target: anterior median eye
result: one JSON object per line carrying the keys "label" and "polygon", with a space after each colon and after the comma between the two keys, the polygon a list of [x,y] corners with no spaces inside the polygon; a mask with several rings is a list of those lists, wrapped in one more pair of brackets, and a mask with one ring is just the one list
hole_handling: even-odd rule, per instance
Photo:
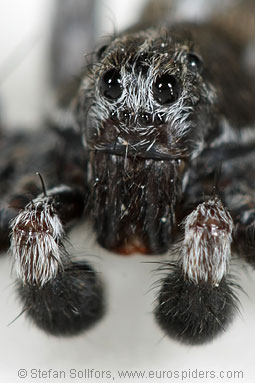
{"label": "anterior median eye", "polygon": [[106,71],[102,76],[100,80],[100,91],[102,95],[103,96],[109,100],[112,101],[116,100],[121,96],[122,92],[122,88],[120,71],[116,69],[112,68],[112,69]]}
{"label": "anterior median eye", "polygon": [[170,104],[177,100],[179,96],[180,89],[179,84],[175,77],[169,74],[164,74],[156,78],[156,80],[153,85],[153,94],[156,101],[162,105],[165,105]]}

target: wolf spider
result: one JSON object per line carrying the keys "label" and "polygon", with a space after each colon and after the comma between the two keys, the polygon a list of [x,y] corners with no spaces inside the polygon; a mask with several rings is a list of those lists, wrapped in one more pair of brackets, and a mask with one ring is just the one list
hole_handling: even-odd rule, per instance
{"label": "wolf spider", "polygon": [[107,45],[100,48],[92,61],[82,72],[78,86],[73,86],[71,100],[56,117],[45,122],[45,128],[35,132],[9,133],[2,128],[0,140],[0,180],[1,184],[0,235],[1,251],[9,247],[17,274],[18,292],[25,312],[40,327],[53,335],[71,335],[81,332],[97,322],[104,312],[103,286],[96,272],[86,262],[74,262],[66,249],[67,231],[71,224],[83,217],[91,221],[99,244],[109,251],[128,255],[133,253],[154,254],[169,253],[169,260],[161,265],[166,274],[162,281],[154,312],[158,323],[167,334],[185,343],[198,344],[209,341],[223,331],[233,318],[237,305],[234,283],[229,272],[229,264],[234,250],[246,261],[254,265],[255,238],[254,233],[255,203],[254,196],[255,182],[254,79],[245,67],[243,61],[244,43],[225,29],[212,22],[197,24],[179,24],[162,27],[135,28],[112,38]]}

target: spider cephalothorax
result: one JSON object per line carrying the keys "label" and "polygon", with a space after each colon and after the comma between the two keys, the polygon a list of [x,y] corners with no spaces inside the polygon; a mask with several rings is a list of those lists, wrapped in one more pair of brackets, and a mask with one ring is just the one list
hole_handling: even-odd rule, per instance
{"label": "spider cephalothorax", "polygon": [[[166,250],[169,245],[172,229],[175,222],[175,207],[187,184],[189,163],[196,158],[204,147],[206,137],[213,127],[212,114],[215,108],[215,90],[202,75],[203,67],[202,59],[193,52],[191,41],[182,38],[176,31],[170,32],[163,29],[148,29],[148,30],[126,35],[115,39],[101,51],[98,60],[85,74],[82,80],[77,107],[78,123],[82,132],[85,148],[91,151],[90,161],[94,216],[96,220],[95,227],[101,244],[110,249],[126,253],[135,250],[148,253],[158,253]],[[164,185],[162,193],[158,188],[158,183]]]}

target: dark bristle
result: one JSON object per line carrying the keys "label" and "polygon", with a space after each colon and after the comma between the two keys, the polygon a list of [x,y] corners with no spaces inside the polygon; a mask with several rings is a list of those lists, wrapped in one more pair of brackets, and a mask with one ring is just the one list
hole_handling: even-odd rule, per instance
{"label": "dark bristle", "polygon": [[213,286],[208,283],[197,284],[191,281],[186,280],[180,268],[176,265],[174,271],[163,280],[163,285],[159,293],[157,306],[155,310],[156,319],[161,328],[165,331],[167,335],[187,344],[202,344],[212,340],[226,329],[232,320],[237,309],[237,300],[232,289],[232,284],[228,280],[223,279],[218,286]]}
{"label": "dark bristle", "polygon": [[57,276],[53,281],[49,282],[40,288],[34,285],[18,285],[18,291],[20,298],[23,303],[26,313],[38,327],[53,335],[60,336],[70,336],[78,334],[94,325],[102,316],[104,312],[103,295],[102,286],[95,272],[85,263],[72,263],[61,272]]}
{"label": "dark bristle", "polygon": [[40,172],[36,172],[36,175],[38,175],[40,179],[42,187],[42,190],[45,197],[47,197],[46,189],[45,185],[44,180]]}

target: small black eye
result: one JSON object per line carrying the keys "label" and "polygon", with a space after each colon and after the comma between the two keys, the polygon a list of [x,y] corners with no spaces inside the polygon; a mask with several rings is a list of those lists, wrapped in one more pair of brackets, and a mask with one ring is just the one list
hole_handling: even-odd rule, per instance
{"label": "small black eye", "polygon": [[144,76],[146,76],[149,68],[148,54],[146,53],[141,53],[136,59],[135,66],[135,70],[137,74],[141,73]]}
{"label": "small black eye", "polygon": [[112,101],[116,100],[120,97],[122,93],[122,89],[120,71],[116,69],[113,68],[105,72],[102,76],[100,80],[100,91],[103,96],[109,100],[113,100]]}
{"label": "small black eye", "polygon": [[153,94],[156,101],[162,105],[165,105],[170,104],[177,100],[179,96],[180,89],[179,84],[175,77],[169,74],[163,74],[157,78],[153,86]]}
{"label": "small black eye", "polygon": [[203,62],[202,60],[197,54],[193,53],[188,53],[187,58],[189,68],[194,71],[199,71],[197,72],[201,73],[203,69]]}
{"label": "small black eye", "polygon": [[101,47],[97,52],[97,58],[100,59],[101,59],[104,53],[108,47],[108,45],[104,45],[102,46]]}

